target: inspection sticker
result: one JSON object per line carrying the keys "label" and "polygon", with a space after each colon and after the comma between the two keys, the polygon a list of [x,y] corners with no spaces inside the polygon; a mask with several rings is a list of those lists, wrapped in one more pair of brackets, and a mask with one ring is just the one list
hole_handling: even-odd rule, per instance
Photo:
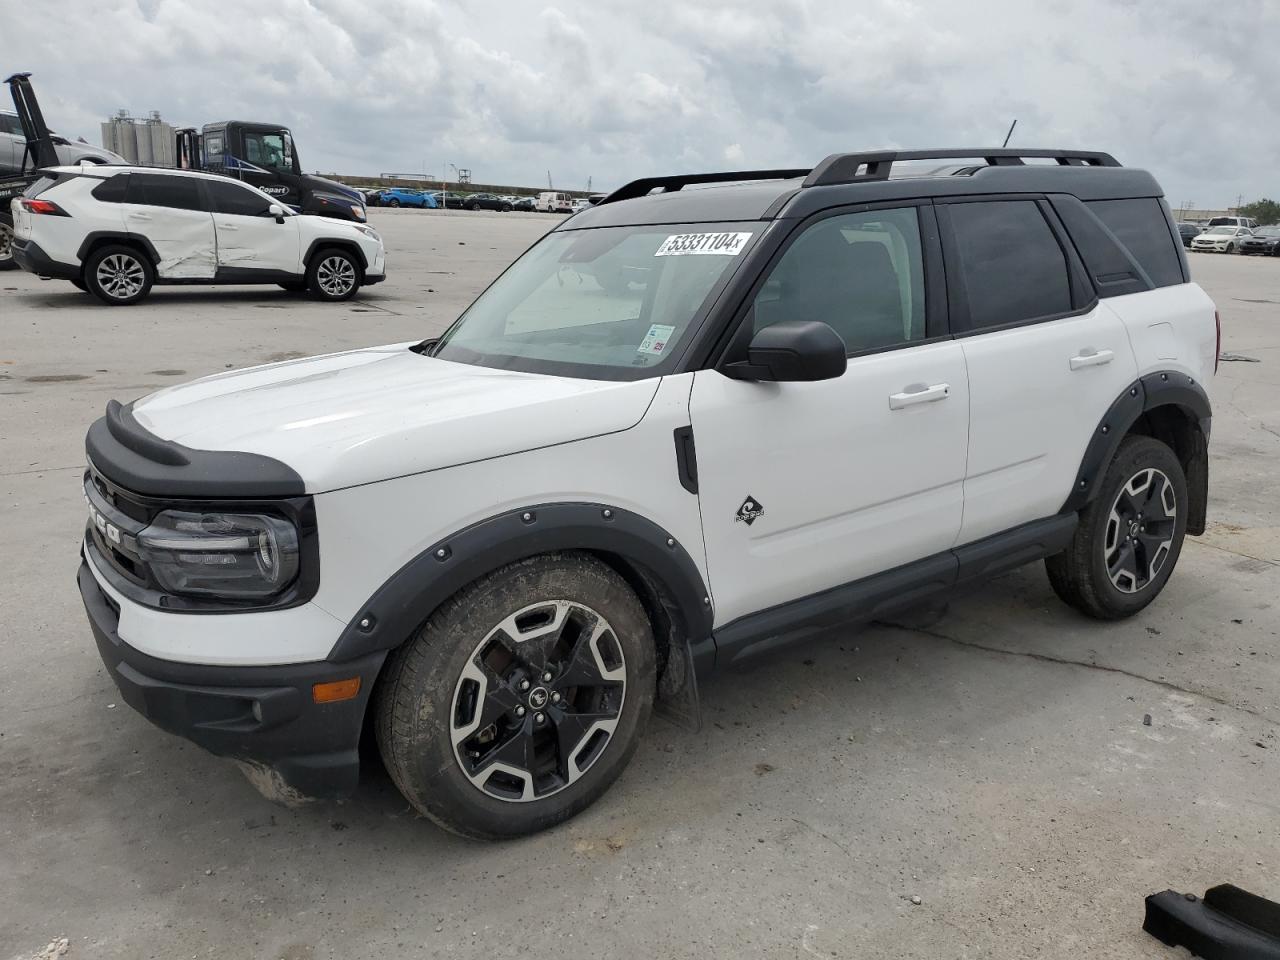
{"label": "inspection sticker", "polygon": [[639,353],[654,355],[659,355],[663,354],[675,330],[675,326],[669,325],[653,324],[637,349]]}
{"label": "inspection sticker", "polygon": [[656,251],[654,256],[671,256],[703,254],[737,256],[752,236],[752,232],[726,232],[724,233],[699,233],[668,236]]}

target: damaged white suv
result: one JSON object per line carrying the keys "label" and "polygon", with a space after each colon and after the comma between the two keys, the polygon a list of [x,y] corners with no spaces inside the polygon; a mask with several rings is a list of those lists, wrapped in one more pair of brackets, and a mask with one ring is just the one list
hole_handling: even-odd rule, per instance
{"label": "damaged white suv", "polygon": [[343,797],[357,787],[362,730],[373,728],[386,768],[412,805],[447,828],[476,837],[510,836],[552,826],[596,800],[623,770],[653,708],[697,726],[697,685],[709,675],[832,626],[881,618],[1041,558],[1064,601],[1093,618],[1122,619],[1150,604],[1172,575],[1185,536],[1205,530],[1211,412],[1205,385],[1216,366],[1215,307],[1189,276],[1176,229],[1154,178],[1097,153],[993,151],[836,154],[814,168],[638,180],[559,225],[506,270],[441,337],[229,372],[110,407],[89,431],[83,490],[90,512],[78,582],[99,650],[124,699],[158,725],[241,763],[274,796]]}
{"label": "damaged white suv", "polygon": [[185,171],[97,165],[50,167],[13,203],[13,260],[23,269],[44,277],[65,279],[110,305],[128,305],[143,299],[155,284],[275,284],[295,292],[306,290],[320,300],[349,300],[361,286],[382,281],[385,274],[385,252],[381,238],[372,227],[327,217],[299,216],[263,191],[227,177]]}

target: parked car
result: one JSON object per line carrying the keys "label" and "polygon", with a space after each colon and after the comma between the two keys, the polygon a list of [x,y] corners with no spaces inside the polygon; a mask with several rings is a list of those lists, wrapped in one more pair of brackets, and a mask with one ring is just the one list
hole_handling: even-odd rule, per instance
{"label": "parked car", "polygon": [[1212,218],[1208,221],[1207,227],[1210,228],[1221,226],[1235,226],[1250,229],[1254,228],[1258,225],[1255,219],[1236,216],[1223,216]]}
{"label": "parked car", "polygon": [[464,208],[470,210],[482,209],[507,212],[513,210],[513,205],[508,198],[502,197],[487,193],[474,193],[466,196],[463,201]]}
{"label": "parked car", "polygon": [[[890,167],[916,152],[834,155],[810,170],[737,173],[720,189],[682,191],[686,178],[644,178],[558,225],[496,279],[441,337],[223,373],[109,409],[89,430],[83,489],[89,508],[78,583],[100,654],[123,698],[163,728],[239,761],[272,796],[347,796],[358,783],[362,731],[373,730],[390,777],[414,808],[454,832],[487,839],[529,833],[568,819],[601,796],[630,760],[658,696],[696,722],[698,682],[834,624],[888,617],[1042,558],[1056,595],[1091,618],[1116,621],[1144,610],[1170,582],[1186,535],[1204,533],[1216,330],[1214,303],[1189,277],[1156,180],[1098,153],[1035,151],[1063,165],[1004,164],[1019,151],[994,149],[968,173],[894,181]],[[628,277],[611,291],[592,281],[599,272]]]}
{"label": "parked car", "polygon": [[1213,226],[1193,239],[1191,243],[1190,250],[1198,252],[1217,252],[1230,254],[1237,252],[1244,240],[1252,236],[1252,232],[1247,228],[1240,226],[1220,225]]}
{"label": "parked car", "polygon": [[362,286],[384,280],[385,257],[382,240],[370,226],[342,220],[294,213],[260,189],[222,176],[185,171],[101,165],[48,168],[12,206],[14,214],[13,256],[20,268],[43,277],[65,279],[109,305],[133,304],[147,296],[154,284],[277,284],[291,291],[309,290],[319,300],[347,300]]}
{"label": "parked car", "polygon": [[436,191],[431,194],[439,207],[443,207],[447,209],[464,209],[465,197],[459,193],[447,191]]}
{"label": "parked car", "polygon": [[[0,112],[0,174],[15,173],[21,169],[27,142],[19,117],[12,112]],[[82,142],[74,142],[53,133],[52,138],[59,163],[69,165],[84,163],[125,165],[128,161],[114,152]]]}
{"label": "parked car", "polygon": [[572,201],[571,208],[571,213],[576,213],[592,205],[588,199],[584,198],[577,198]]}
{"label": "parked car", "polygon": [[423,190],[397,187],[383,189],[380,195],[380,205],[387,207],[410,207],[435,209],[438,205],[434,195]]}
{"label": "parked car", "polygon": [[1280,256],[1280,226],[1272,225],[1257,228],[1252,231],[1252,236],[1245,238],[1240,245],[1240,253],[1250,255]]}
{"label": "parked car", "polygon": [[513,210],[527,212],[536,210],[536,200],[532,197],[525,196],[514,198],[512,202]]}
{"label": "parked car", "polygon": [[544,212],[571,213],[573,197],[566,193],[549,191],[539,193],[536,204],[538,210]]}
{"label": "parked car", "polygon": [[381,201],[383,188],[369,188],[360,190],[364,196],[367,207],[374,207],[381,206]]}
{"label": "parked car", "polygon": [[1190,248],[1192,240],[1203,232],[1204,228],[1197,224],[1184,222],[1178,222],[1177,226],[1180,238],[1184,247]]}

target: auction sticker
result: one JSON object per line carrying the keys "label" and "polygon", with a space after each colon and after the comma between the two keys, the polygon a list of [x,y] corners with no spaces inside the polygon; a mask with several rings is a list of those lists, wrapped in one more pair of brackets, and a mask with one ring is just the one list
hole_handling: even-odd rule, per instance
{"label": "auction sticker", "polygon": [[654,355],[660,355],[664,353],[676,326],[670,325],[653,324],[637,349],[639,353]]}
{"label": "auction sticker", "polygon": [[654,256],[702,255],[722,255],[735,256],[739,254],[752,236],[752,232],[726,232],[724,233],[699,233],[668,236],[656,251]]}

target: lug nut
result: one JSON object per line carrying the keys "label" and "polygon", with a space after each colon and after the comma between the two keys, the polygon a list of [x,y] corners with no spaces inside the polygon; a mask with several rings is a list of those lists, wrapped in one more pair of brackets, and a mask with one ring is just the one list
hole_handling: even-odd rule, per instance
{"label": "lug nut", "polygon": [[539,724],[543,722],[545,718],[543,713],[539,712],[539,713],[535,714],[535,722]]}
{"label": "lug nut", "polygon": [[526,708],[522,705],[518,706],[515,711],[517,716],[522,717],[527,713]]}
{"label": "lug nut", "polygon": [[547,671],[542,674],[542,680],[545,682],[550,682],[552,679],[552,673],[549,671]]}
{"label": "lug nut", "polygon": [[557,692],[552,694],[551,700],[555,703],[559,703],[561,699],[561,694]]}
{"label": "lug nut", "polygon": [[521,681],[519,686],[522,691],[527,691],[530,687],[530,683],[527,679]]}

